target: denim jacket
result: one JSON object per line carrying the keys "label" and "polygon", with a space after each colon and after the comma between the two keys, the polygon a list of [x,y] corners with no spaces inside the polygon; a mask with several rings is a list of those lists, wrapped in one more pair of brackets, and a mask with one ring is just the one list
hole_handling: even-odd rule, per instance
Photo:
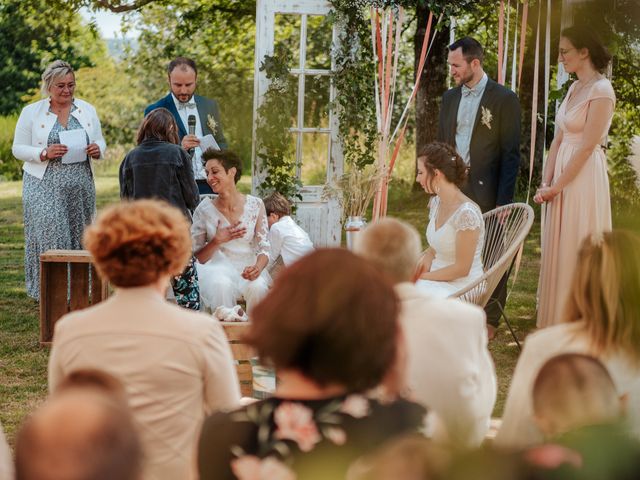
{"label": "denim jacket", "polygon": [[144,141],[127,154],[120,166],[119,177],[121,198],[128,199],[156,198],[165,200],[182,211],[190,221],[192,213],[199,201],[198,189],[194,179],[189,154],[181,147],[172,143],[151,139]]}

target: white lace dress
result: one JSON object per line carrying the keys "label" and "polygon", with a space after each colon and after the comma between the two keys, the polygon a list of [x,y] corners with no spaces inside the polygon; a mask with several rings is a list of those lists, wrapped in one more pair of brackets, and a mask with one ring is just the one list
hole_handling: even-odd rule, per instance
{"label": "white lace dress", "polygon": [[[196,263],[201,298],[205,306],[214,311],[218,306],[233,307],[241,295],[245,300],[249,311],[267,292],[272,281],[265,268],[259,277],[251,282],[240,276],[245,267],[255,264],[257,256],[261,254],[269,256],[268,225],[264,205],[261,199],[246,194],[245,206],[239,220],[246,229],[245,235],[241,238],[224,243],[205,264]],[[226,227],[231,224],[215,206],[212,199],[207,198],[200,203],[194,213],[191,231],[194,251],[198,251],[215,236],[218,226]]]}
{"label": "white lace dress", "polygon": [[428,245],[435,250],[435,257],[431,266],[431,271],[435,271],[455,263],[456,247],[456,236],[459,231],[480,229],[479,239],[477,243],[471,268],[468,275],[448,282],[419,279],[416,283],[417,287],[436,297],[447,297],[459,290],[483,275],[482,252],[484,241],[484,223],[481,211],[474,202],[464,202],[446,221],[440,228],[436,229],[436,220],[440,203],[440,199],[436,195],[430,203],[429,221],[426,232]]}

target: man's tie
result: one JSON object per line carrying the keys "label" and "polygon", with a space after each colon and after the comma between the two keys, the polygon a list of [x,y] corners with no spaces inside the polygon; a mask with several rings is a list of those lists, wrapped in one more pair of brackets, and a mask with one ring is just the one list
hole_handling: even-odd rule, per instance
{"label": "man's tie", "polygon": [[465,85],[463,85],[462,88],[462,96],[466,97],[467,96],[471,95],[472,96],[476,96],[478,92],[476,89],[470,88]]}
{"label": "man's tie", "polygon": [[179,110],[195,108],[196,106],[195,102],[191,101],[187,102],[178,102],[178,108]]}

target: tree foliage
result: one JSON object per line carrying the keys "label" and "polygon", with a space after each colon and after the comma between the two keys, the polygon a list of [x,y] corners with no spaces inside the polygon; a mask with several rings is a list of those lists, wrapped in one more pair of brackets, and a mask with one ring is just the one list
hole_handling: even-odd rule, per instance
{"label": "tree foliage", "polygon": [[38,88],[42,71],[46,64],[57,58],[66,60],[76,68],[93,65],[97,57],[104,57],[106,50],[94,31],[83,25],[78,14],[68,8],[63,7],[51,14],[48,0],[3,0],[0,4],[0,116],[18,111],[23,104],[23,97]]}

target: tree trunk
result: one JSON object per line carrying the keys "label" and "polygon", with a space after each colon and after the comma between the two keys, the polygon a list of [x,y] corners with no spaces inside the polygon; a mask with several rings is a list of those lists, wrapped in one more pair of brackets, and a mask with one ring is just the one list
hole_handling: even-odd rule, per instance
{"label": "tree trunk", "polygon": [[[442,95],[446,89],[446,81],[448,69],[446,61],[447,57],[447,47],[449,43],[449,26],[443,26],[443,28],[435,33],[436,37],[425,65],[419,87],[416,96],[416,108],[415,112],[416,118],[416,153],[420,152],[427,144],[437,139],[439,109]],[[428,7],[419,2],[416,9],[417,17],[417,25],[414,40],[414,72],[417,70],[429,15]],[[435,31],[436,16],[434,18],[431,32]]]}

